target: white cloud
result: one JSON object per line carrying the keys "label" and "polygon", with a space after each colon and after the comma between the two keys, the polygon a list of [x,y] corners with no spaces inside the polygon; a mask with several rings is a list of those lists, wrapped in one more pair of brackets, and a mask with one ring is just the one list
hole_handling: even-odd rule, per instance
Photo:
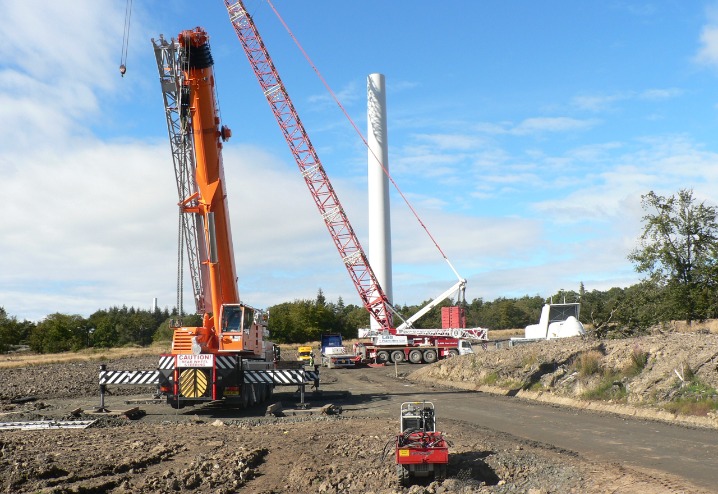
{"label": "white cloud", "polygon": [[697,63],[712,66],[718,66],[718,9],[713,8],[708,11],[708,21],[703,27],[699,39],[699,46],[698,51],[694,58]]}
{"label": "white cloud", "polygon": [[599,95],[585,95],[575,96],[572,100],[573,104],[577,109],[595,112],[600,112],[612,109],[613,105],[618,101],[625,100],[628,96],[625,94]]}
{"label": "white cloud", "polygon": [[535,117],[526,119],[511,130],[512,133],[518,135],[535,134],[549,132],[558,132],[583,131],[595,126],[598,122],[594,120],[583,120],[567,117]]}
{"label": "white cloud", "polygon": [[678,88],[665,88],[663,89],[649,89],[641,92],[638,96],[640,99],[649,100],[660,100],[671,99],[682,95],[684,91]]}

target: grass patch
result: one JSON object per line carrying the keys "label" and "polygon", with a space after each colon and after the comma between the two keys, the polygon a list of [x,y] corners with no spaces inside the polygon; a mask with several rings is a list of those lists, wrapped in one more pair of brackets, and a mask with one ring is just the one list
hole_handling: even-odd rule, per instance
{"label": "grass patch", "polygon": [[[679,389],[673,399],[668,403],[663,406],[665,410],[676,414],[696,416],[705,416],[711,411],[718,410],[718,391],[702,382],[695,376],[691,369],[691,380],[684,386]],[[687,375],[690,368],[686,366],[683,372]]]}
{"label": "grass patch", "polygon": [[625,387],[621,381],[623,374],[612,370],[605,370],[599,382],[595,387],[584,392],[581,397],[588,400],[617,401],[624,401],[628,395]]}
{"label": "grass patch", "polygon": [[523,357],[521,363],[522,367],[526,368],[530,368],[535,365],[539,362],[539,358],[536,352],[532,351],[533,352],[529,353]]}
{"label": "grass patch", "polygon": [[636,345],[634,346],[630,355],[630,361],[628,365],[625,370],[625,375],[628,377],[634,377],[640,374],[646,366],[648,362],[649,354]]}
{"label": "grass patch", "polygon": [[491,372],[487,374],[481,379],[481,384],[489,385],[493,386],[497,384],[499,380],[499,376],[497,372]]}
{"label": "grass patch", "polygon": [[578,372],[580,376],[589,376],[597,374],[601,371],[601,364],[602,354],[598,351],[592,350],[587,352],[582,352],[575,360],[573,364],[574,369]]}
{"label": "grass patch", "polygon": [[156,355],[159,359],[159,354],[169,351],[169,346],[166,342],[162,344],[153,344],[147,347],[92,348],[85,349],[75,352],[66,352],[55,354],[42,354],[26,353],[20,354],[4,355],[0,361],[0,368],[14,368],[58,363],[83,362],[111,359],[115,359],[151,355]]}
{"label": "grass patch", "polygon": [[538,392],[544,390],[544,388],[543,384],[540,380],[534,382],[527,388],[526,389],[530,391]]}

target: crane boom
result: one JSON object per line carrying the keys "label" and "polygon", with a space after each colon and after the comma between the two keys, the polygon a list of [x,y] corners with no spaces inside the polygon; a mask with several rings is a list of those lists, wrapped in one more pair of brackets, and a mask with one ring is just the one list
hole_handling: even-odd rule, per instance
{"label": "crane boom", "polygon": [[[193,135],[189,127],[189,120],[182,110],[182,98],[186,100],[189,87],[184,84],[185,76],[189,71],[187,58],[181,56],[181,48],[178,43],[170,42],[161,35],[158,41],[152,40],[160,79],[176,181],[180,208],[180,253],[184,239],[195,303],[196,313],[201,314],[211,306],[211,297],[209,289],[209,276],[206,264],[201,263],[206,257],[205,244],[200,233],[203,229],[201,215],[186,214],[185,208],[198,206],[198,190],[195,175],[195,168]],[[182,315],[181,274],[178,281],[177,308]],[[180,255],[178,271],[182,271],[182,260]]]}
{"label": "crane boom", "polygon": [[179,196],[179,204],[198,311],[203,317],[202,327],[177,327],[173,335],[172,354],[235,352],[244,356],[266,356],[267,349],[264,341],[266,322],[263,312],[242,303],[239,296],[222,155],[223,142],[231,137],[231,131],[220,123],[212,56],[207,32],[199,27],[193,30],[185,30],[169,42],[162,37],[153,42],[162,89]]}
{"label": "crane boom", "polygon": [[224,0],[231,22],[264,94],[280,127],[292,154],[348,272],[365,307],[383,329],[394,332],[392,321],[392,308],[386,296],[369,264],[368,259],[344,211],[282,81],[263,42],[254,22],[241,1]]}

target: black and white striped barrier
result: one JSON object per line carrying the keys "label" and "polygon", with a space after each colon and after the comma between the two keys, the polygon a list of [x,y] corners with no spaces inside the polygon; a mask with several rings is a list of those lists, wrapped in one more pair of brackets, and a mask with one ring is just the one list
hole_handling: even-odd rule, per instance
{"label": "black and white striped barrier", "polygon": [[[304,403],[304,392],[306,383],[313,383],[315,390],[319,390],[319,373],[318,366],[314,366],[314,370],[294,369],[243,370],[243,380],[245,384],[272,384],[276,386],[288,386],[295,385],[300,386],[301,396],[301,402]],[[122,385],[157,386],[157,396],[159,396],[159,371],[110,371],[106,369],[106,364],[101,364],[99,375],[100,397],[100,405],[95,413],[106,413],[110,411],[105,408],[105,394],[107,385]],[[174,361],[172,357],[162,367],[163,361],[160,362],[160,368],[174,368]],[[218,358],[218,368],[221,363]],[[168,365],[171,359],[172,365]]]}
{"label": "black and white striped barrier", "polygon": [[109,411],[105,406],[105,394],[107,385],[142,385],[146,386],[153,385],[157,387],[157,391],[156,395],[159,396],[159,373],[157,370],[151,371],[110,371],[106,370],[106,364],[100,364],[99,382],[100,392],[100,403],[99,408],[95,410],[95,413],[108,413]]}

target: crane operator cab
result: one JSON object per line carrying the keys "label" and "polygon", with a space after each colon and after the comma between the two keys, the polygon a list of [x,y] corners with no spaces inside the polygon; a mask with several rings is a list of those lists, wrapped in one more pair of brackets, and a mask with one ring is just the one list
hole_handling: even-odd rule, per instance
{"label": "crane operator cab", "polygon": [[223,305],[221,313],[220,336],[220,351],[240,351],[244,349],[244,336],[248,334],[253,321],[253,310],[238,303],[237,305]]}
{"label": "crane operator cab", "polygon": [[259,355],[264,354],[263,341],[264,334],[266,327],[266,317],[263,316],[263,312],[243,304],[224,304],[221,309],[220,340],[220,351],[244,351]]}

